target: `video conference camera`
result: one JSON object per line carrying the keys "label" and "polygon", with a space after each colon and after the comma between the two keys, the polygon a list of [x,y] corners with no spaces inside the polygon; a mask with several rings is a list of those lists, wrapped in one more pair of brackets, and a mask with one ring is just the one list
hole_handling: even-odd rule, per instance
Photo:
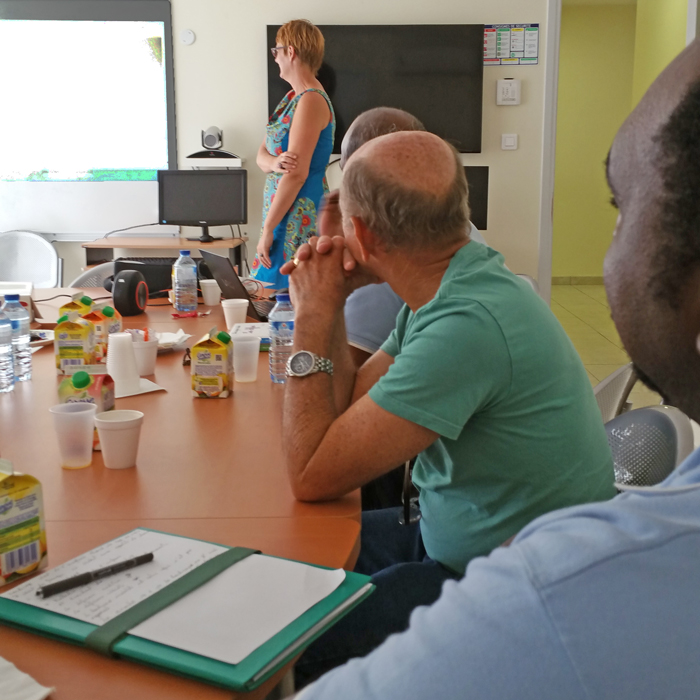
{"label": "video conference camera", "polygon": [[223,145],[223,134],[222,130],[215,126],[212,126],[201,132],[201,140],[203,148],[210,150],[220,149]]}

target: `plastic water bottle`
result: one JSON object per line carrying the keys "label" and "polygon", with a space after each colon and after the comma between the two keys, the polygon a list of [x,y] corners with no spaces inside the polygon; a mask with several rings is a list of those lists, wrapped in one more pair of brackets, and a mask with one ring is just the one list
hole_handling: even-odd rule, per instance
{"label": "plastic water bottle", "polygon": [[12,324],[12,343],[15,381],[30,381],[32,374],[32,365],[30,345],[30,319],[29,314],[19,301],[19,294],[7,294],[5,303],[3,307],[3,311]]}
{"label": "plastic water bottle", "polygon": [[292,352],[294,323],[294,311],[288,294],[277,294],[276,303],[268,317],[270,328],[270,348],[269,353],[270,375],[273,383],[286,383],[286,367],[287,361]]}
{"label": "plastic water bottle", "polygon": [[197,271],[196,264],[190,256],[190,250],[180,250],[180,256],[173,266],[172,271],[172,285],[174,297],[174,306],[177,311],[185,313],[197,310]]}
{"label": "plastic water bottle", "polygon": [[14,387],[14,375],[12,345],[12,327],[10,319],[0,310],[0,393],[12,391]]}

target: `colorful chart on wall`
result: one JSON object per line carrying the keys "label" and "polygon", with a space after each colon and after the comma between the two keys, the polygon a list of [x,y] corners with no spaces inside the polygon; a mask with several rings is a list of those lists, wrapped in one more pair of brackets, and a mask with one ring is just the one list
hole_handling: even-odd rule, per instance
{"label": "colorful chart on wall", "polygon": [[484,26],[484,66],[501,65],[538,65],[539,43],[539,24],[497,24]]}

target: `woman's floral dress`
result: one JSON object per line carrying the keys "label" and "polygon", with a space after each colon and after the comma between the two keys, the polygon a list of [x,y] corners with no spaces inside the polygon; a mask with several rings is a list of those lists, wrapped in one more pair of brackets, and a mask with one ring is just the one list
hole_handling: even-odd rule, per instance
{"label": "woman's floral dress", "polygon": [[[252,276],[261,281],[270,282],[275,290],[288,287],[288,277],[279,273],[282,264],[292,258],[297,248],[316,233],[317,212],[323,195],[328,191],[325,172],[333,146],[335,127],[335,115],[329,98],[322,90],[312,89],[296,95],[292,90],[283,98],[267,124],[266,147],[269,153],[278,155],[288,150],[289,132],[296,107],[301,96],[307,92],[318,92],[326,99],[331,113],[331,121],[321,132],[312,156],[308,176],[290,209],[274,230],[273,243],[269,253],[272,264],[272,268],[265,268],[256,255],[252,268]],[[283,174],[272,172],[267,175],[264,193],[262,221],[263,226]]]}

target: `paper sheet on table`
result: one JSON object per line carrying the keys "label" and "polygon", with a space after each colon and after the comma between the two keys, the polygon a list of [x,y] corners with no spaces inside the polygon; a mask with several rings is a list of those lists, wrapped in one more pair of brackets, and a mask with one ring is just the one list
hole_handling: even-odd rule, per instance
{"label": "paper sheet on table", "polygon": [[[214,544],[141,529],[137,529],[33,578],[2,595],[3,597],[98,625],[105,623],[206,561],[223,552],[226,548]],[[42,586],[82,573],[90,572],[149,552],[154,552],[154,561],[45,599],[37,596],[35,591]]]}
{"label": "paper sheet on table", "polygon": [[139,389],[135,391],[124,391],[122,387],[120,387],[118,382],[115,383],[115,398],[121,398],[138,395],[151,392],[160,391],[167,391],[164,387],[158,385],[151,381],[141,377],[139,381]]}
{"label": "paper sheet on table", "polygon": [[0,697],[3,700],[43,700],[49,696],[55,689],[42,686],[27,674],[22,672],[18,669],[10,662],[0,656]]}
{"label": "paper sheet on table", "polygon": [[223,572],[199,588],[131,630],[130,634],[232,664],[240,663],[243,659],[314,605],[330,594],[344,581],[344,570],[324,570],[304,564],[260,555],[251,555]]}

